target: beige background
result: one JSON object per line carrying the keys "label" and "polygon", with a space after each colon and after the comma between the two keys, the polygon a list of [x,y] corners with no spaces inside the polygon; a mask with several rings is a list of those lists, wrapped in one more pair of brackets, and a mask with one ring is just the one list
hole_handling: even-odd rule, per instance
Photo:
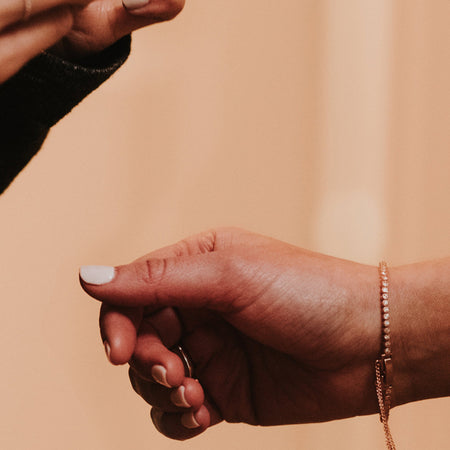
{"label": "beige background", "polygon": [[[449,172],[450,37],[448,30],[450,3],[446,0],[362,0],[334,1],[188,0],[186,9],[175,22],[140,31],[135,36],[133,54],[125,67],[53,130],[42,151],[0,199],[2,218],[0,226],[2,312],[0,316],[0,337],[2,356],[0,383],[0,448],[7,450],[238,449],[383,449],[382,428],[376,416],[316,425],[305,425],[262,429],[224,423],[189,443],[176,443],[159,436],[150,425],[147,406],[130,391],[125,368],[112,368],[105,359],[97,328],[98,305],[79,290],[76,274],[79,264],[122,264],[152,249],[216,225],[238,225],[311,249],[374,264],[384,255],[393,265],[448,255],[450,247]],[[448,449],[450,400],[442,399],[404,406],[392,412],[392,428],[400,449]]]}

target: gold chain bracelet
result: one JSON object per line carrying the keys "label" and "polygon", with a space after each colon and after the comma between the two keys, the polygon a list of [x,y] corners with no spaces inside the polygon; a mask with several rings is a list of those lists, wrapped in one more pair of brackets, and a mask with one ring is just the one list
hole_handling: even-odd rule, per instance
{"label": "gold chain bracelet", "polygon": [[392,358],[391,337],[390,333],[391,319],[389,304],[389,279],[388,270],[386,262],[382,261],[379,265],[380,289],[381,314],[382,324],[382,332],[381,355],[375,364],[376,382],[376,390],[380,415],[380,419],[383,425],[384,429],[386,443],[388,450],[395,450],[395,445],[388,424],[389,414],[391,403],[393,379],[393,369]]}

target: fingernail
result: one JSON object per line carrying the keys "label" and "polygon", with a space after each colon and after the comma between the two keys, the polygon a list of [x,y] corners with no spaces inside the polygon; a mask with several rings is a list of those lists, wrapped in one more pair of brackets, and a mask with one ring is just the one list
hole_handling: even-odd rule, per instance
{"label": "fingernail", "polygon": [[191,406],[187,401],[185,397],[185,386],[180,386],[180,387],[171,393],[170,397],[173,404],[178,407],[188,408],[192,407]]}
{"label": "fingernail", "polygon": [[102,285],[110,282],[114,279],[115,275],[115,268],[108,266],[82,266],[79,273],[80,277],[85,283],[95,285]]}
{"label": "fingernail", "polygon": [[163,366],[159,365],[156,365],[152,367],[151,372],[152,376],[156,382],[160,384],[169,388],[172,387],[168,382],[167,379],[167,371]]}
{"label": "fingernail", "polygon": [[108,342],[105,339],[104,344],[105,352],[109,361],[111,360],[110,358],[111,352],[111,348]]}
{"label": "fingernail", "polygon": [[195,418],[193,411],[188,413],[186,413],[181,416],[181,422],[184,427],[190,429],[194,429],[199,427],[200,425]]}
{"label": "fingernail", "polygon": [[149,0],[122,0],[123,6],[128,10],[133,10],[138,9],[145,6],[149,3]]}

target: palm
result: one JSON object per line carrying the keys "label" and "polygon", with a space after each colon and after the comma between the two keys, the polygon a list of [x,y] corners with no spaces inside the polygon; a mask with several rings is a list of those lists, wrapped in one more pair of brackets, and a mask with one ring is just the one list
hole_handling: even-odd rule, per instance
{"label": "palm", "polygon": [[356,377],[354,371],[316,368],[313,364],[301,362],[291,355],[286,354],[248,338],[224,321],[218,319],[208,325],[197,329],[188,339],[190,351],[196,356],[197,345],[205,355],[205,341],[209,347],[206,354],[196,367],[196,374],[203,386],[207,396],[217,408],[221,417],[228,422],[245,422],[250,424],[271,425],[330,420],[373,411],[373,405],[365,405],[363,400],[367,391],[362,389],[359,397],[354,383],[349,382]]}

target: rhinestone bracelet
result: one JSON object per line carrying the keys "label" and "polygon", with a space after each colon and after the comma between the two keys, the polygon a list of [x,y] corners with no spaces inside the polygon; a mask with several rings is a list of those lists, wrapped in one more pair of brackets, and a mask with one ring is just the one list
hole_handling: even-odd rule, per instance
{"label": "rhinestone bracelet", "polygon": [[389,306],[389,279],[388,270],[386,262],[382,261],[379,265],[380,289],[381,315],[382,331],[381,354],[380,358],[375,362],[376,384],[376,390],[380,415],[380,419],[383,425],[384,429],[386,443],[388,450],[395,450],[395,445],[388,425],[389,413],[391,404],[393,377],[392,351],[390,330],[391,322],[391,318]]}

